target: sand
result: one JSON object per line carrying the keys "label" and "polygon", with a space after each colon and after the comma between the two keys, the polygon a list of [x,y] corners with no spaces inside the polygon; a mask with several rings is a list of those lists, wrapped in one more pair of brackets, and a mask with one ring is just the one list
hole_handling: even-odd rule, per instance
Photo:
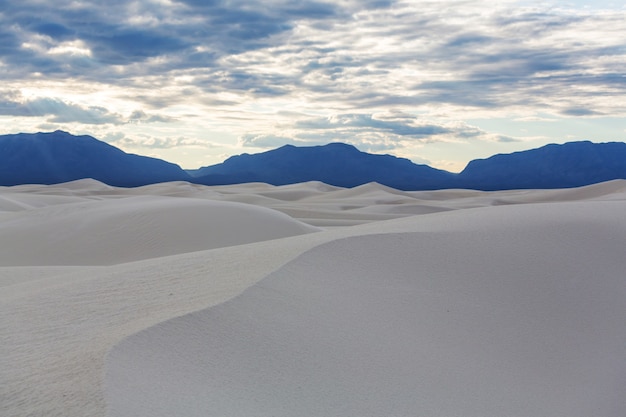
{"label": "sand", "polygon": [[348,190],[314,182],[280,187],[259,184],[207,187],[178,182],[130,189],[113,188],[89,179],[52,186],[0,187],[0,409],[3,416],[503,416],[626,416],[623,388],[626,384],[626,272],[626,181],[615,181],[577,189],[488,192],[461,190],[401,192],[374,183]]}

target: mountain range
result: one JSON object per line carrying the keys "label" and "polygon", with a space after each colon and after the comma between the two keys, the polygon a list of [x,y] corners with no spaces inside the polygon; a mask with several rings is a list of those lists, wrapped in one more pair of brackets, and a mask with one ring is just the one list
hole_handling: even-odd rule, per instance
{"label": "mountain range", "polygon": [[335,186],[352,187],[371,182],[375,182],[401,190],[428,190],[454,188],[489,190],[577,187],[615,179],[626,179],[626,142],[595,143],[587,141],[547,145],[540,148],[471,161],[461,173],[457,174],[414,163],[407,159],[388,155],[368,154],[344,143],[333,143],[321,146],[299,147],[288,145],[262,153],[233,156],[222,163],[193,170],[184,170],[179,166],[159,159],[126,153],[113,146],[89,136],[75,136],[63,131],[48,133],[0,135],[0,185],[7,186],[32,183],[47,184],[59,183],[85,178],[92,178],[113,186],[131,187],[170,181],[184,181],[208,185],[220,185],[251,182],[262,182],[279,185],[311,181],[319,181]]}
{"label": "mountain range", "polygon": [[191,177],[177,165],[159,159],[143,156],[128,154],[117,148],[90,136],[75,136],[63,131],[56,131],[51,133],[17,134],[0,136],[0,185],[8,186],[23,184],[50,184],[66,182],[86,178],[92,178],[110,185],[124,187],[131,187],[163,182],[180,180],[189,181]]}

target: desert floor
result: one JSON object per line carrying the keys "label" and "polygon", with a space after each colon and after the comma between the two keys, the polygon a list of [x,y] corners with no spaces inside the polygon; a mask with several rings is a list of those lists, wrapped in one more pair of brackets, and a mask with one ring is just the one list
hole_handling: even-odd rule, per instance
{"label": "desert floor", "polygon": [[432,416],[495,417],[624,417],[626,406],[626,181],[614,181],[576,189],[485,192],[465,190],[401,192],[374,183],[348,190],[314,182],[278,187],[262,184],[209,187],[180,183],[167,183],[131,189],[113,188],[89,179],[51,186],[32,185],[0,188],[0,416],[123,416],[428,417]]}

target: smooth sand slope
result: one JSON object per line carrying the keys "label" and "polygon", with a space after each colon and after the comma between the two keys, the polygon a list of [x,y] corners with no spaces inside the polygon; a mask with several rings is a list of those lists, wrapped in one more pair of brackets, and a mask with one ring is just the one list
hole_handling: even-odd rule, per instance
{"label": "smooth sand slope", "polygon": [[626,181],[616,181],[578,189],[487,193],[464,190],[404,193],[374,184],[347,190],[312,182],[279,188],[261,184],[206,188],[179,182],[132,189],[116,189],[91,180],[58,185],[0,188],[0,244],[14,255],[2,257],[0,272],[0,408],[2,416],[384,416],[626,416],[623,388],[626,384],[626,256]]}
{"label": "smooth sand slope", "polygon": [[164,196],[140,196],[101,200],[89,200],[76,202],[73,196],[65,202],[26,210],[14,211],[0,215],[0,242],[3,249],[0,253],[0,265],[107,265],[175,254],[255,242],[313,232],[319,229],[299,222],[282,213],[253,205],[192,198],[179,198]]}

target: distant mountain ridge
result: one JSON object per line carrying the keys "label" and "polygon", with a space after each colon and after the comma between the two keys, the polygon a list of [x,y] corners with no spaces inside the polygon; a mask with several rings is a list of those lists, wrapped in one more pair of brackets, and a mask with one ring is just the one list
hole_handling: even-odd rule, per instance
{"label": "distant mountain ridge", "polygon": [[91,178],[113,186],[131,187],[169,181],[185,181],[208,185],[221,185],[251,182],[262,182],[279,185],[311,181],[319,181],[335,186],[352,187],[372,182],[407,191],[458,188],[485,190],[548,188],[569,188],[617,179],[626,179],[626,142],[594,143],[588,141],[546,145],[540,148],[471,161],[461,173],[457,174],[414,163],[407,159],[388,155],[367,154],[350,145],[337,142],[321,146],[299,147],[288,145],[262,153],[233,156],[222,163],[195,170],[185,171],[177,165],[159,159],[126,153],[115,147],[89,136],[74,136],[62,130],[49,133],[20,134],[0,136],[0,184],[5,186],[34,183],[51,184]]}
{"label": "distant mountain ridge", "polygon": [[43,184],[61,183],[86,178],[92,178],[112,186],[131,187],[155,183],[180,180],[188,181],[192,178],[179,166],[159,159],[126,153],[115,147],[89,136],[75,136],[63,131],[56,131],[50,133],[18,134],[0,136],[0,184],[5,186],[34,183]]}
{"label": "distant mountain ridge", "polygon": [[498,154],[486,159],[472,160],[458,176],[460,183],[463,187],[484,190],[523,189],[537,188],[541,189],[577,187],[617,179],[626,179],[626,142],[594,143],[587,141],[565,143],[561,145],[551,144],[535,149],[507,154]]}
{"label": "distant mountain ridge", "polygon": [[569,188],[617,179],[626,179],[626,142],[597,143],[582,141],[560,145],[552,144],[540,148],[508,154],[498,154],[486,159],[472,160],[461,173],[456,174],[413,163],[407,159],[386,155],[374,155],[361,152],[351,145],[332,143],[324,146],[296,147],[290,145],[258,154],[233,156],[222,163],[190,172],[195,182],[210,185],[228,184],[250,182],[263,182],[278,185],[315,180],[336,186],[349,187],[374,182],[405,191],[462,188],[489,190],[548,188]]}
{"label": "distant mountain ridge", "polygon": [[246,154],[234,156],[219,164],[203,168],[195,172],[194,182],[209,185],[255,182],[263,182],[275,185],[282,185],[317,180],[334,186],[352,187],[371,182],[377,182],[398,189],[418,188],[423,189],[435,189],[446,183],[454,180],[454,174],[424,165],[418,165],[407,159],[388,155],[369,154],[360,151],[352,145],[341,143],[331,143],[323,146],[298,147],[286,145],[274,150],[252,155]]}

